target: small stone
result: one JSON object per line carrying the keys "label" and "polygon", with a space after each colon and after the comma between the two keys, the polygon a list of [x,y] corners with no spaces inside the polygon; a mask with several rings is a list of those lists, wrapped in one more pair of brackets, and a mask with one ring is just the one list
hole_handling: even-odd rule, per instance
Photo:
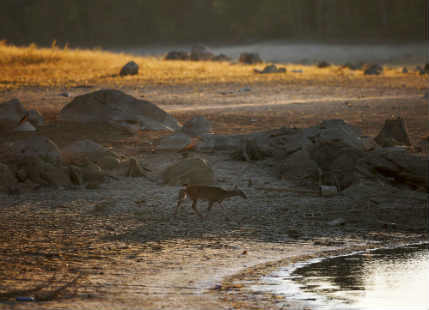
{"label": "small stone", "polygon": [[139,70],[139,66],[133,61],[131,61],[124,65],[120,71],[120,76],[133,75],[137,75]]}

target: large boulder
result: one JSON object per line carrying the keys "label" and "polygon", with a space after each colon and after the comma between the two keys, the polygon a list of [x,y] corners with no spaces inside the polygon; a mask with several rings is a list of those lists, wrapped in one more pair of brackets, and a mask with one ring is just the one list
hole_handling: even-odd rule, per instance
{"label": "large boulder", "polygon": [[155,130],[176,130],[180,128],[180,125],[176,119],[155,105],[147,101],[137,99],[118,90],[105,89],[97,91],[76,97],[76,98],[62,109],[59,116],[61,120],[84,123],[91,122],[107,122],[126,127],[128,123],[134,126],[137,125],[140,129]]}
{"label": "large boulder", "polygon": [[184,133],[192,137],[197,137],[202,135],[207,134],[212,130],[211,123],[203,116],[196,116],[191,119],[184,124],[181,130]]}
{"label": "large boulder", "polygon": [[104,169],[113,169],[119,167],[120,161],[117,155],[113,152],[107,149],[103,146],[93,141],[89,140],[79,140],[65,147],[61,150],[64,161],[68,163],[77,163],[83,160],[89,160],[97,164]]}
{"label": "large boulder", "polygon": [[9,143],[9,147],[10,153],[14,155],[15,160],[19,161],[23,159],[30,158],[39,158],[47,162],[50,162],[56,164],[62,162],[62,156],[60,151],[57,145],[50,139],[43,136],[35,135],[24,139]]}
{"label": "large boulder", "polygon": [[27,113],[25,109],[18,99],[13,99],[6,102],[0,103],[0,130],[11,130],[17,127],[19,122]]}
{"label": "large boulder", "polygon": [[215,177],[214,172],[205,160],[198,158],[188,158],[180,161],[168,167],[163,171],[161,176],[164,183],[170,185],[198,184],[201,185],[211,185],[215,183]]}

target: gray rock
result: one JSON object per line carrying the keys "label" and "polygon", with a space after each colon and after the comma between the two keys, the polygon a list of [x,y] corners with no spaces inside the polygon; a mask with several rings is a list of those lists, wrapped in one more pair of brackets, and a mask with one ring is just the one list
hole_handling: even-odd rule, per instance
{"label": "gray rock", "polygon": [[19,126],[14,129],[14,131],[21,132],[32,132],[36,131],[36,129],[30,122],[26,121],[23,121]]}
{"label": "gray rock", "polygon": [[61,120],[85,123],[90,122],[107,122],[122,126],[124,122],[128,122],[137,125],[142,129],[153,130],[176,130],[180,128],[180,125],[176,119],[155,105],[147,101],[137,99],[118,90],[102,90],[76,97],[67,105],[62,110],[59,116]]}
{"label": "gray rock", "polygon": [[184,133],[192,137],[196,137],[201,136],[201,135],[210,133],[212,129],[211,124],[204,116],[196,116],[191,119],[184,124],[181,130]]}
{"label": "gray rock", "polygon": [[397,145],[404,145],[409,146],[410,142],[406,125],[405,120],[400,118],[392,120],[386,120],[382,129],[375,139],[378,144],[384,147],[389,147]]}
{"label": "gray rock", "polygon": [[214,172],[205,160],[198,158],[188,158],[180,161],[168,167],[163,171],[161,176],[164,183],[170,185],[198,184],[199,185],[211,185],[215,184],[215,177]]}
{"label": "gray rock", "polygon": [[28,114],[28,119],[34,126],[39,127],[37,126],[42,126],[44,123],[44,119],[42,115],[36,110],[32,109],[33,110],[29,110],[27,116]]}
{"label": "gray rock", "polygon": [[0,130],[11,130],[15,128],[19,125],[19,121],[28,113],[18,99],[13,99],[6,102],[0,103]]}
{"label": "gray rock", "polygon": [[0,192],[8,192],[16,186],[17,180],[15,176],[11,170],[6,164],[0,163]]}
{"label": "gray rock", "polygon": [[69,145],[65,147],[61,150],[64,161],[70,163],[77,163],[83,160],[89,160],[99,165],[101,168],[111,170],[119,167],[120,161],[117,155],[113,152],[107,149],[101,145],[90,140],[86,140],[82,140],[76,141]]}
{"label": "gray rock", "polygon": [[209,49],[209,48],[203,45],[196,45],[191,48],[190,59],[195,61],[210,60],[214,57],[213,51],[212,53]]}
{"label": "gray rock", "polygon": [[279,166],[277,169],[282,179],[288,179],[296,181],[309,181],[309,183],[313,183],[317,182],[318,178],[318,170],[319,168],[316,162],[310,158],[310,156],[308,152],[304,150],[300,150],[287,157]]}
{"label": "gray rock", "polygon": [[189,52],[177,50],[175,50],[167,53],[167,55],[163,58],[166,60],[190,60],[190,56]]}
{"label": "gray rock", "polygon": [[331,66],[332,65],[328,62],[323,60],[321,62],[320,60],[317,64],[317,67],[320,68],[326,68]]}
{"label": "gray rock", "polygon": [[254,72],[257,73],[262,74],[279,73],[286,73],[286,68],[279,68],[275,65],[272,64],[267,66],[262,70],[254,69]]}
{"label": "gray rock", "polygon": [[239,61],[240,63],[249,64],[254,64],[261,63],[263,62],[261,58],[258,53],[254,53],[242,52],[239,57]]}
{"label": "gray rock", "polygon": [[145,176],[145,174],[142,167],[138,161],[134,158],[131,158],[129,161],[129,165],[128,170],[126,175],[129,177],[141,177]]}
{"label": "gray rock", "polygon": [[374,65],[370,65],[365,69],[364,74],[367,75],[381,75],[379,74],[383,73],[383,67],[381,65],[377,64],[372,64]]}
{"label": "gray rock", "polygon": [[180,132],[177,132],[177,133],[167,136],[164,137],[159,140],[158,145],[155,150],[164,151],[178,151],[183,149],[188,146],[192,143],[192,138],[185,134]]}
{"label": "gray rock", "polygon": [[248,137],[241,135],[224,135],[206,134],[201,136],[201,139],[196,146],[196,151],[207,152],[212,152],[216,150],[219,151],[237,151],[241,149],[243,141]]}
{"label": "gray rock", "polygon": [[121,68],[120,72],[120,76],[135,75],[137,75],[139,70],[139,66],[134,61],[130,61]]}
{"label": "gray rock", "polygon": [[28,138],[21,140],[16,141],[9,144],[10,150],[15,156],[15,159],[19,161],[26,158],[39,158],[47,162],[50,162],[56,164],[62,162],[62,156],[60,151],[56,144],[50,139],[43,136],[35,135]]}
{"label": "gray rock", "polygon": [[339,218],[332,220],[329,222],[328,223],[329,226],[340,226],[345,224],[346,222],[347,221],[343,218]]}

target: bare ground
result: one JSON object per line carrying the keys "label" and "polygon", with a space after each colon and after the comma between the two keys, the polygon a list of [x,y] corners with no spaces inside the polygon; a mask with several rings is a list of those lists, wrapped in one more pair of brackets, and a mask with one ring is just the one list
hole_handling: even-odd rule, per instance
{"label": "bare ground", "polygon": [[[273,307],[280,304],[277,296],[256,295],[242,282],[254,281],[277,266],[331,251],[346,252],[357,249],[427,239],[427,233],[414,227],[425,227],[426,195],[417,192],[407,197],[398,196],[395,204],[387,209],[385,205],[353,200],[344,196],[321,198],[316,195],[274,190],[294,187],[289,181],[277,179],[266,163],[233,161],[227,153],[193,154],[206,159],[214,166],[219,186],[227,188],[237,184],[248,196],[247,201],[235,198],[225,202],[226,213],[216,207],[207,221],[202,221],[188,208],[176,218],[170,217],[176,202],[178,188],[159,185],[146,178],[122,178],[118,181],[109,181],[96,190],[76,189],[43,189],[18,196],[1,195],[0,222],[0,309],[197,309],[251,309]],[[409,87],[348,86],[259,84],[237,85],[127,87],[124,91],[157,104],[183,122],[196,115],[203,115],[212,121],[215,133],[244,133],[287,126],[306,127],[314,125],[325,119],[340,118],[361,128],[366,135],[375,136],[381,128],[385,119],[398,116],[406,119],[412,144],[418,143],[423,138],[429,136],[428,105],[422,89]],[[26,107],[37,107],[50,121],[39,131],[62,146],[79,139],[90,138],[126,156],[139,156],[152,171],[151,180],[165,167],[182,156],[176,153],[151,152],[150,141],[167,133],[151,132],[135,135],[107,127],[71,127],[56,121],[57,112],[72,99],[61,96],[62,89],[25,88],[3,93],[1,102],[17,96]],[[67,90],[73,96],[96,90],[92,88],[76,88]],[[340,217],[347,219],[345,226],[328,226],[327,222]],[[33,302],[16,302],[18,296],[34,296],[37,300],[37,308]],[[395,195],[394,189],[387,188],[378,199]],[[2,141],[21,137],[1,137]],[[392,226],[385,223],[401,223]]]}

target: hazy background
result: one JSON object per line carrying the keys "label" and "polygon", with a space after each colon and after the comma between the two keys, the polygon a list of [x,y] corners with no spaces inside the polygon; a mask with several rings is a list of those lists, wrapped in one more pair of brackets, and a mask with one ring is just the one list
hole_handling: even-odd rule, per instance
{"label": "hazy background", "polygon": [[332,42],[390,42],[401,43],[422,41],[424,37],[424,0],[242,0],[83,0],[0,0],[0,38],[16,44],[27,44],[32,42],[42,45],[49,45],[54,39],[60,45],[68,43],[72,46],[100,46],[104,47],[125,46],[136,46],[158,44],[179,44],[189,42],[222,42],[226,44],[246,43],[263,40],[282,40]]}

